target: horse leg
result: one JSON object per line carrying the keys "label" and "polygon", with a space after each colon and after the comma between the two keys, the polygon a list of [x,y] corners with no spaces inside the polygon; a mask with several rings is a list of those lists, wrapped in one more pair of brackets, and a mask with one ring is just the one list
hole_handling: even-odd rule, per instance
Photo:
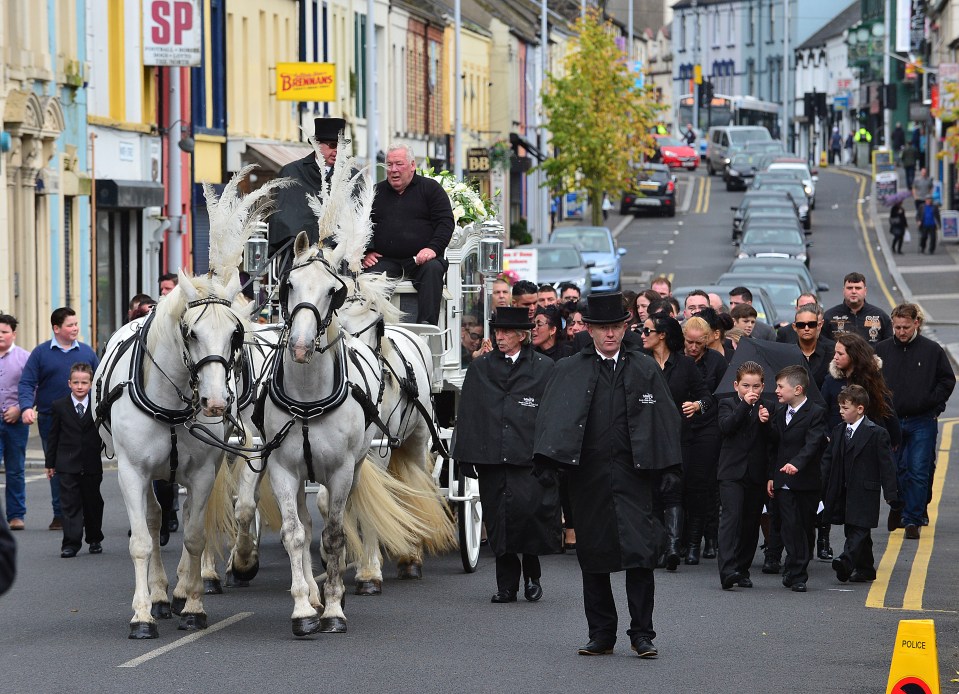
{"label": "horse leg", "polygon": [[208,595],[223,594],[222,584],[217,571],[215,556],[214,552],[208,541],[203,550],[201,557],[201,576],[204,588],[204,593]]}
{"label": "horse leg", "polygon": [[297,491],[297,514],[304,531],[304,542],[302,556],[303,576],[308,588],[308,600],[315,609],[319,610],[322,606],[319,588],[313,574],[311,550],[312,542],[312,518],[307,505],[305,485],[300,484]]}
{"label": "horse leg", "polygon": [[238,585],[245,585],[255,577],[259,568],[258,539],[255,535],[254,521],[258,499],[259,487],[262,476],[252,472],[244,463],[239,473],[237,495],[234,511],[238,527],[236,542],[232,551],[229,564],[231,573]]}
{"label": "horse leg", "polygon": [[135,588],[132,605],[134,614],[130,624],[129,639],[151,639],[158,638],[158,630],[155,619],[151,611],[152,606],[149,585],[149,573],[150,557],[153,547],[147,522],[148,497],[152,495],[149,480],[146,480],[126,462],[125,457],[121,457],[118,467],[118,476],[128,514],[131,530],[129,549],[135,572]]}
{"label": "horse leg", "polygon": [[297,508],[298,494],[302,485],[298,475],[285,468],[278,455],[271,460],[269,471],[271,483],[282,515],[281,538],[290,560],[291,570],[291,594],[294,600],[294,609],[291,617],[294,636],[306,636],[317,632],[320,627],[317,611],[310,603],[308,585],[304,577],[303,566],[303,556],[305,540],[305,531]]}
{"label": "horse leg", "polygon": [[362,534],[363,550],[357,570],[355,580],[355,594],[359,596],[374,596],[382,594],[382,575],[381,556],[379,548],[378,536],[374,533],[361,528]]}
{"label": "horse leg", "polygon": [[327,478],[327,486],[329,493],[329,512],[323,532],[322,539],[327,558],[327,576],[324,586],[324,610],[320,622],[320,631],[326,633],[341,633],[346,631],[347,624],[343,606],[345,592],[342,576],[345,566],[345,549],[344,514],[347,500],[352,487],[355,462],[346,459],[334,473]]}
{"label": "horse leg", "polygon": [[204,589],[201,573],[201,556],[206,543],[204,529],[205,505],[212,487],[214,474],[201,481],[190,480],[188,496],[184,504],[184,525],[183,550],[177,571],[178,580],[174,593],[175,602],[182,600],[178,629],[192,631],[207,628],[208,620],[202,601]]}
{"label": "horse leg", "polygon": [[414,554],[406,555],[399,557],[397,561],[397,578],[400,580],[417,580],[422,579],[423,556],[422,545],[421,543]]}
{"label": "horse leg", "polygon": [[[327,487],[321,484],[317,490],[316,499],[317,509],[324,521],[324,528],[329,514],[329,493]],[[325,569],[327,563],[327,558],[325,549],[321,542],[320,551],[321,561]]]}
{"label": "horse leg", "polygon": [[168,596],[169,584],[167,575],[162,562],[162,556],[159,541],[159,532],[162,515],[162,509],[153,491],[153,484],[149,481],[146,502],[146,521],[152,548],[149,560],[148,578],[151,604],[151,613],[155,619],[169,619],[173,616],[170,600]]}

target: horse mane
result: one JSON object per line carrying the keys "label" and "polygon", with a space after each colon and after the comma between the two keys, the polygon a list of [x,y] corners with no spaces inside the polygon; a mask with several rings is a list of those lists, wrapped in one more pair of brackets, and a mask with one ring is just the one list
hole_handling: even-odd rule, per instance
{"label": "horse mane", "polygon": [[[178,285],[167,295],[160,300],[154,310],[155,315],[147,335],[147,347],[154,355],[162,345],[181,341],[180,326],[181,321],[190,329],[203,314],[213,321],[217,328],[233,328],[238,321],[245,327],[248,319],[245,312],[229,306],[213,303],[188,309],[188,300],[182,287]],[[215,297],[228,301],[232,300],[224,286],[216,279],[204,276],[190,278],[200,298]]]}
{"label": "horse mane", "polygon": [[381,315],[387,325],[400,323],[404,313],[390,301],[397,282],[384,273],[361,273],[355,277],[356,293],[363,298],[364,306]]}

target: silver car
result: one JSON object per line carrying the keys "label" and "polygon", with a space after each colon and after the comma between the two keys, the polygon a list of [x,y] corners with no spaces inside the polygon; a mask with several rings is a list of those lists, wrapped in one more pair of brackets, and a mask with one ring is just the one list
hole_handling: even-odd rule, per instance
{"label": "silver car", "polygon": [[539,284],[549,284],[555,287],[562,282],[573,282],[580,290],[581,296],[586,297],[591,290],[590,262],[586,261],[575,246],[567,244],[528,244],[517,247],[521,249],[537,251],[537,280]]}

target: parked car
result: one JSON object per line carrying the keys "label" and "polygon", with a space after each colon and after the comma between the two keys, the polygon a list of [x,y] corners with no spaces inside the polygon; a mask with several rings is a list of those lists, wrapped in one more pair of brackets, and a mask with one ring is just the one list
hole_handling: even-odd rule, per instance
{"label": "parked car", "polygon": [[707,139],[707,147],[706,162],[708,174],[713,175],[724,170],[730,162],[732,153],[731,149],[743,148],[747,143],[758,141],[771,141],[771,135],[765,127],[759,126],[714,126],[709,129]]}
{"label": "parked car", "polygon": [[733,219],[733,239],[739,236],[747,212],[754,207],[758,209],[777,209],[783,207],[793,210],[796,219],[799,219],[799,209],[788,194],[780,191],[748,192],[743,198],[739,206],[732,206],[731,210],[735,212]]}
{"label": "parked car", "polygon": [[753,190],[760,190],[781,191],[785,192],[791,197],[798,207],[800,220],[802,221],[804,229],[811,230],[811,212],[809,208],[809,200],[803,185],[798,179],[788,178],[792,174],[762,174],[763,178],[758,175],[754,177]]}
{"label": "parked car", "polygon": [[[780,325],[780,320],[772,299],[764,289],[760,288],[753,292],[753,306],[757,312],[759,320],[773,326]],[[709,285],[696,285],[673,287],[672,293],[679,301],[682,306],[688,293],[696,289],[700,289],[708,293],[716,293],[723,299],[724,303],[729,301],[729,292],[739,286],[744,286],[738,283],[720,283]]]}
{"label": "parked car", "polygon": [[618,291],[621,289],[621,257],[627,253],[626,249],[616,247],[610,230],[605,227],[581,226],[558,227],[551,236],[551,243],[570,244],[578,249],[590,267],[592,292]]}
{"label": "parked car", "polygon": [[798,277],[803,287],[803,293],[816,293],[829,291],[829,284],[815,281],[808,267],[800,261],[777,258],[744,258],[734,260],[727,272],[738,272],[768,275],[775,275],[784,274]]}
{"label": "parked car", "polygon": [[657,151],[652,162],[663,164],[671,168],[685,168],[691,171],[695,171],[699,163],[699,156],[695,149],[679,139],[663,135],[655,136]]}
{"label": "parked car", "polygon": [[521,249],[532,249],[537,251],[537,280],[539,284],[550,284],[555,286],[562,282],[574,282],[579,288],[582,296],[588,295],[591,291],[591,261],[586,260],[577,248],[571,244],[551,244],[528,244],[517,247]]}
{"label": "parked car", "polygon": [[650,210],[672,217],[676,212],[675,178],[666,165],[650,163],[641,165],[637,168],[636,183],[636,190],[625,191],[622,197],[620,211],[622,215],[633,214],[643,210]]}
{"label": "parked car", "polygon": [[804,291],[803,285],[797,276],[782,274],[777,275],[769,274],[770,275],[736,272],[726,272],[717,280],[721,283],[737,283],[747,287],[751,290],[760,287],[766,290],[773,302],[779,316],[788,317],[795,308],[797,299]]}
{"label": "parked car", "polygon": [[761,170],[761,164],[765,162],[766,154],[745,151],[738,152],[730,158],[730,162],[724,169],[723,176],[727,191],[747,189],[757,171]]}
{"label": "parked car", "polygon": [[782,142],[778,140],[769,140],[767,141],[755,141],[747,142],[744,146],[744,151],[759,153],[780,154],[785,154],[785,148]]}
{"label": "parked car", "polygon": [[802,261],[809,267],[809,260],[808,247],[812,245],[812,241],[806,241],[803,234],[794,228],[786,227],[757,227],[744,229],[742,239],[734,243],[738,248],[737,257],[741,258],[756,257],[775,257],[792,258]]}
{"label": "parked car", "polygon": [[816,183],[818,180],[818,171],[810,169],[804,159],[794,158],[777,158],[767,167],[767,171],[772,172],[776,172],[781,171],[794,173],[802,183],[809,201],[810,210],[815,208],[816,188]]}

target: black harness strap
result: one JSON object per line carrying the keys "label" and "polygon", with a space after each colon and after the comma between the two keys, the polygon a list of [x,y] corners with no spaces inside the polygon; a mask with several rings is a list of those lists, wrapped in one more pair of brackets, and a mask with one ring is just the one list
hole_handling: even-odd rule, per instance
{"label": "black harness strap", "polygon": [[426,422],[433,441],[433,449],[441,456],[449,460],[450,455],[445,443],[440,436],[434,420],[434,414],[425,407],[418,397],[418,387],[412,365],[403,355],[392,337],[387,337],[394,351],[404,363],[407,376],[405,379],[400,377],[388,360],[383,360],[398,383],[399,387],[406,393],[412,404],[421,415]]}
{"label": "black harness strap", "polygon": [[171,449],[170,458],[170,474],[169,481],[171,485],[176,482],[176,474],[178,467],[178,460],[177,437],[174,426],[170,426]]}
{"label": "black harness strap", "polygon": [[309,418],[305,416],[302,420],[303,454],[305,463],[307,468],[308,478],[310,482],[316,482],[316,478],[313,463],[311,446],[309,438]]}

